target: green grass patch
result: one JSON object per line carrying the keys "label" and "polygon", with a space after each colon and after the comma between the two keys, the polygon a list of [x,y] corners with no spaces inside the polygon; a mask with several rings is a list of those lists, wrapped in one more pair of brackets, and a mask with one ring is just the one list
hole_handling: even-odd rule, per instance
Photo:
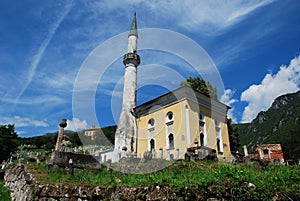
{"label": "green grass patch", "polygon": [[1,178],[0,183],[0,200],[3,201],[9,201],[11,200],[10,195],[10,193],[8,189],[4,186],[3,181]]}
{"label": "green grass patch", "polygon": [[[108,171],[104,168],[101,170],[83,169],[75,169],[73,176],[69,174],[69,169],[47,170],[44,165],[33,164],[29,167],[42,183],[47,183],[54,184],[61,183],[72,186],[81,185],[111,187],[119,186],[138,187],[155,186],[168,187],[178,194],[183,195],[190,195],[196,192],[200,192],[206,197],[213,197],[229,199],[233,197],[237,200],[250,200],[270,199],[278,197],[284,200],[295,200],[300,199],[300,166],[292,166],[288,167],[284,166],[276,167],[271,165],[265,169],[256,168],[251,164],[243,164],[235,165],[224,163],[219,163],[207,161],[199,162],[191,162],[179,161],[158,172],[143,174],[125,174],[115,171]],[[248,182],[255,184],[255,188],[248,188]]]}

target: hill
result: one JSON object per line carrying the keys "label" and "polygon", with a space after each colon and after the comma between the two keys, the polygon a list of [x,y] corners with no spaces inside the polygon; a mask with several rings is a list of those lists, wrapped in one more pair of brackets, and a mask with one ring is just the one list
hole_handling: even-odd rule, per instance
{"label": "hill", "polygon": [[284,154],[286,159],[296,159],[300,158],[300,91],[290,94],[283,95],[275,99],[270,108],[266,111],[261,111],[257,116],[251,123],[241,124],[237,124],[239,131],[241,145],[247,145],[248,149],[253,152],[257,144],[263,144],[280,143],[282,146]]}
{"label": "hill", "polygon": [[[57,134],[58,136],[58,131],[50,133],[49,133],[39,136],[27,138],[20,138],[20,143],[23,144],[29,144],[34,145],[38,148],[42,148],[48,150],[50,150],[54,148],[56,142]],[[78,135],[79,134],[83,131],[75,132],[68,130],[64,130],[64,134],[69,136],[71,141],[74,146],[78,146],[82,145],[82,143]],[[114,135],[116,130],[116,126],[108,126],[101,129],[104,134],[110,143],[114,144]]]}

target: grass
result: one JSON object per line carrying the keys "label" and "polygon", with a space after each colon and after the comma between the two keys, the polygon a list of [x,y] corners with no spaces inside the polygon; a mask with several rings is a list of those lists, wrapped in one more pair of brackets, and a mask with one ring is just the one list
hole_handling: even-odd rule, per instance
{"label": "grass", "polygon": [[3,181],[4,180],[0,179],[0,200],[3,201],[7,201],[11,200],[9,191],[5,186],[4,188]]}
{"label": "grass", "polygon": [[[300,199],[300,166],[293,166],[287,167],[283,166],[277,167],[271,165],[265,169],[255,167],[251,164],[242,164],[236,165],[206,161],[200,162],[191,162],[179,161],[158,172],[146,174],[131,174],[129,175],[114,171],[110,172],[104,169],[100,170],[85,170],[75,169],[73,176],[69,174],[68,169],[52,170],[47,170],[44,165],[40,165],[34,164],[30,165],[30,169],[36,176],[40,182],[54,184],[60,183],[73,186],[80,185],[112,187],[118,186],[139,187],[154,186],[169,187],[178,194],[192,194],[196,192],[200,193],[207,197],[213,196],[214,197],[231,199],[233,196],[236,200],[255,199],[253,200],[268,199],[274,199],[277,197],[284,200],[296,200]],[[247,186],[249,182],[254,184],[256,188],[250,189]]]}

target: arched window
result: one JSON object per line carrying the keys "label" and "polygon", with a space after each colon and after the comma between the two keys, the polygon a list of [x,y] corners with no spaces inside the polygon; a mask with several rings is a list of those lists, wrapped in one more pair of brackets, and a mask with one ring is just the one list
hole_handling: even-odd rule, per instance
{"label": "arched window", "polygon": [[203,146],[204,144],[204,135],[201,131],[200,138],[200,146]]}
{"label": "arched window", "polygon": [[171,135],[170,133],[168,137],[169,143],[169,149],[174,149],[174,136],[171,132]]}
{"label": "arched window", "polygon": [[154,139],[151,139],[150,142],[150,151],[155,150],[155,143]]}
{"label": "arched window", "polygon": [[221,152],[220,147],[220,140],[221,139],[217,138],[217,150],[219,154]]}

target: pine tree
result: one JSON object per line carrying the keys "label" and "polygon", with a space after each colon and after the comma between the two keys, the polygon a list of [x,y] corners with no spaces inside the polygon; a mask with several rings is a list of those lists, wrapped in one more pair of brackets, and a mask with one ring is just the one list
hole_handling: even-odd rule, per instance
{"label": "pine tree", "polygon": [[8,159],[10,155],[10,153],[14,152],[17,148],[19,144],[19,139],[17,134],[15,131],[14,125],[13,124],[10,124],[6,125],[1,125],[0,128],[0,162],[1,162]]}

